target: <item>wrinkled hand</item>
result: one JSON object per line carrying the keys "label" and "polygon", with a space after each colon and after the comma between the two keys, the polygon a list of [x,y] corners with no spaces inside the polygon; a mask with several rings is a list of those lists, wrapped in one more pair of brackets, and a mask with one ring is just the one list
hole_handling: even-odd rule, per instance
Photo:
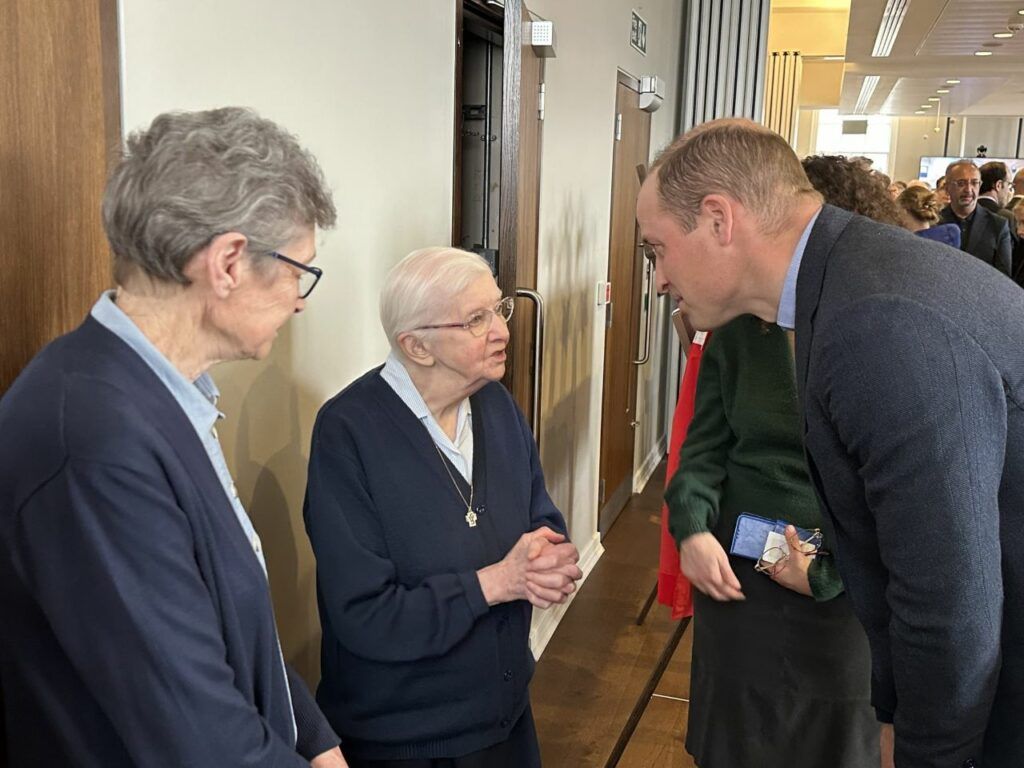
{"label": "wrinkled hand", "polygon": [[895,742],[893,724],[881,723],[880,728],[881,768],[895,768],[894,753]]}
{"label": "wrinkled hand", "polygon": [[553,542],[544,537],[537,537],[532,541],[528,554],[529,563],[526,574],[526,586],[529,601],[536,607],[546,608],[555,603],[562,604],[575,590],[577,581],[582,578],[582,571],[578,566],[579,552],[571,542]]}
{"label": "wrinkled hand", "polygon": [[680,546],[680,568],[689,581],[702,592],[712,598],[720,601],[745,600],[740,584],[730,564],[724,549],[712,533],[703,532],[692,535],[683,540]]}
{"label": "wrinkled hand", "polygon": [[341,752],[338,746],[317,756],[310,762],[311,768],[348,768],[348,764]]}
{"label": "wrinkled hand", "polygon": [[556,602],[563,602],[572,589],[567,590],[567,582],[573,582],[581,576],[575,562],[578,557],[573,546],[566,541],[564,536],[546,527],[525,533],[500,562],[477,571],[483,593],[489,605],[525,599],[538,607],[545,608]]}
{"label": "wrinkled hand", "polygon": [[807,554],[815,551],[813,545],[801,543],[796,527],[790,525],[786,527],[785,534],[790,553],[784,562],[770,574],[771,578],[780,585],[805,596],[812,596],[808,575],[810,564],[814,558],[814,554]]}

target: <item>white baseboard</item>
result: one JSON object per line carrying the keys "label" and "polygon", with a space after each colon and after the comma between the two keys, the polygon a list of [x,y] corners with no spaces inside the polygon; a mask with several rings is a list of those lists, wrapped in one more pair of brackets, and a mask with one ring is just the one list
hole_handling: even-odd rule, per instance
{"label": "white baseboard", "polygon": [[633,492],[638,493],[642,491],[657,467],[663,459],[667,451],[667,435],[663,433],[659,438],[649,454],[645,458],[642,464],[634,473],[633,486]]}
{"label": "white baseboard", "polygon": [[583,574],[576,590],[564,604],[553,606],[545,610],[534,610],[534,618],[529,637],[530,646],[535,658],[539,659],[555,632],[559,623],[570,605],[577,595],[593,568],[604,552],[599,532],[595,532],[592,538],[580,551],[580,559],[578,564]]}

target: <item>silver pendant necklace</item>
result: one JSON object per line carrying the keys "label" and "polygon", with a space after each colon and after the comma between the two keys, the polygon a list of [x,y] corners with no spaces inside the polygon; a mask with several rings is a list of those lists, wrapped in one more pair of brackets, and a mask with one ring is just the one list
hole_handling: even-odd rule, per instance
{"label": "silver pendant necklace", "polygon": [[474,490],[472,481],[469,481],[470,495],[468,501],[455,480],[442,453],[436,444],[434,444],[435,449],[448,476],[463,503],[466,505],[466,513],[464,518],[468,527],[476,527],[478,522],[478,514],[473,508],[473,496]]}

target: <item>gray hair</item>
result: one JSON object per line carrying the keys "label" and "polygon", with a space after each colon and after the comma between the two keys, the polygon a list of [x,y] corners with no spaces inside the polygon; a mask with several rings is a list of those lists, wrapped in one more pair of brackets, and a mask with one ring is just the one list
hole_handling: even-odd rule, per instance
{"label": "gray hair", "polygon": [[132,133],[127,139],[124,156],[107,182],[102,208],[104,227],[114,255],[115,280],[120,284],[137,269],[158,280],[188,285],[184,270],[189,260],[218,234],[237,231],[247,237],[249,254],[266,255],[286,245],[305,227],[331,227],[337,218],[334,205],[317,160],[291,135],[247,108],[230,107],[205,111],[164,113],[155,118],[148,129]]}
{"label": "gray hair", "polygon": [[948,165],[946,169],[945,177],[949,177],[953,169],[960,166],[968,166],[977,170],[980,177],[980,169],[977,164],[970,159],[965,158],[956,160]]}
{"label": "gray hair", "polygon": [[398,350],[398,336],[417,327],[442,321],[441,316],[472,283],[484,276],[492,277],[490,266],[478,254],[451,247],[429,247],[414,251],[404,258],[389,271],[380,294],[380,316],[383,329],[393,349]]}

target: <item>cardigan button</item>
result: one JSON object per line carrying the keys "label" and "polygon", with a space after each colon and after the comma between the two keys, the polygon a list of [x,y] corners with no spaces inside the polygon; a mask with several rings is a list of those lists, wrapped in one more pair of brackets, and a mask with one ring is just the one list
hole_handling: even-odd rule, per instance
{"label": "cardigan button", "polygon": [[500,727],[503,728],[507,728],[510,723],[509,719],[505,718],[503,718],[500,722]]}
{"label": "cardigan button", "polygon": [[513,677],[513,672],[511,669],[507,669],[504,673],[503,677],[506,682],[512,681]]}

